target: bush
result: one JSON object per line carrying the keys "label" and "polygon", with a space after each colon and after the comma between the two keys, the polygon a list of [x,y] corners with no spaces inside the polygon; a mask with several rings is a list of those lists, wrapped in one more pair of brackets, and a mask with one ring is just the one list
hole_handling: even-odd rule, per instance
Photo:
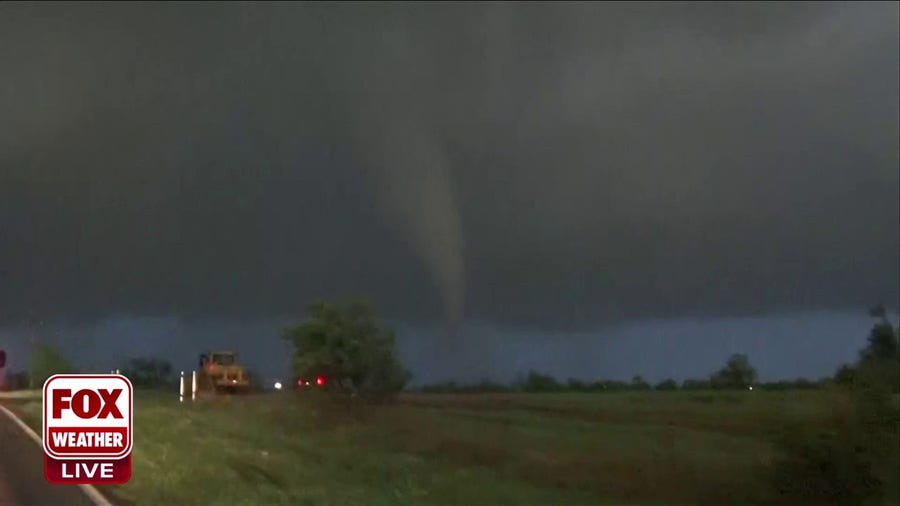
{"label": "bush", "polygon": [[772,479],[778,493],[793,503],[832,504],[882,504],[886,502],[896,502],[899,477],[898,464],[900,457],[900,415],[891,394],[897,391],[898,371],[896,333],[886,320],[882,310],[878,315],[884,320],[872,329],[867,347],[860,354],[860,359],[856,366],[844,365],[835,374],[834,383],[841,387],[839,391],[850,400],[848,409],[835,410],[835,417],[826,429],[812,431],[791,427],[777,443],[782,455],[774,466]]}
{"label": "bush", "polygon": [[789,426],[775,444],[782,454],[775,464],[772,477],[777,492],[785,499],[797,504],[881,504],[891,483],[897,480],[891,475],[898,462],[898,419],[896,410],[890,405],[890,397],[880,390],[861,389],[853,392],[849,409],[839,410],[825,429],[815,430]]}
{"label": "bush", "polygon": [[793,430],[778,443],[784,454],[774,468],[775,487],[780,495],[797,503],[826,504],[859,504],[880,499],[884,486],[877,476],[863,446],[846,439],[846,435],[835,432],[804,433]]}

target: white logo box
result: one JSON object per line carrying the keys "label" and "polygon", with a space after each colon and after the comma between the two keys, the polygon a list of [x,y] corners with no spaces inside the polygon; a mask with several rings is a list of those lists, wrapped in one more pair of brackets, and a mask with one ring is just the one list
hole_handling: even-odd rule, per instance
{"label": "white logo box", "polygon": [[[59,374],[50,377],[44,384],[43,393],[43,446],[46,454],[56,459],[67,460],[102,459],[120,459],[130,454],[133,446],[133,389],[129,380],[122,375],[108,374],[97,375],[83,374]],[[75,394],[82,390],[89,390],[98,396],[101,389],[109,392],[117,389],[121,391],[113,404],[123,418],[112,417],[83,419],[76,414],[71,407]],[[73,429],[73,432],[85,432],[91,435],[116,432],[122,435],[123,449],[114,453],[107,451],[94,451],[73,449],[65,452],[54,444],[60,436],[69,433],[64,429]],[[60,406],[60,418],[53,417],[57,397],[54,392],[67,389],[71,391]],[[70,405],[64,406],[65,401]]]}

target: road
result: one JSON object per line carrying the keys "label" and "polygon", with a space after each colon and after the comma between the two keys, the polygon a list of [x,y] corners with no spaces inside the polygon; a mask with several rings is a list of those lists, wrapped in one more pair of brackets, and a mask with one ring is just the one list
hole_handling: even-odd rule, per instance
{"label": "road", "polygon": [[57,486],[47,483],[43,474],[43,452],[40,446],[33,440],[14,422],[0,410],[0,506],[94,506],[94,504],[78,486]]}

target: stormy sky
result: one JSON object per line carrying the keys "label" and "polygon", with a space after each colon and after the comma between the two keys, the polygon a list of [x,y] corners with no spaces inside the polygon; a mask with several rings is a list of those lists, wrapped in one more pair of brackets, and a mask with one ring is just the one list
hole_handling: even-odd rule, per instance
{"label": "stormy sky", "polygon": [[898,3],[738,3],[496,4],[0,4],[0,321],[13,326],[32,317],[86,325],[123,314],[138,318],[271,320],[299,315],[314,298],[364,297],[390,319],[411,324],[482,322],[546,332],[577,332],[603,325],[671,318],[740,318],[814,311],[858,311],[879,300],[896,309],[900,292],[900,52]]}

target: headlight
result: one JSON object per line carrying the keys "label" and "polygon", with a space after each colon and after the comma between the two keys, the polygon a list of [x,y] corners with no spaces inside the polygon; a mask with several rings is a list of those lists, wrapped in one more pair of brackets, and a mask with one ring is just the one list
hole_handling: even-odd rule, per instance
{"label": "headlight", "polygon": [[276,390],[280,390],[282,388],[282,384],[280,382],[276,382],[274,383],[274,387]]}

